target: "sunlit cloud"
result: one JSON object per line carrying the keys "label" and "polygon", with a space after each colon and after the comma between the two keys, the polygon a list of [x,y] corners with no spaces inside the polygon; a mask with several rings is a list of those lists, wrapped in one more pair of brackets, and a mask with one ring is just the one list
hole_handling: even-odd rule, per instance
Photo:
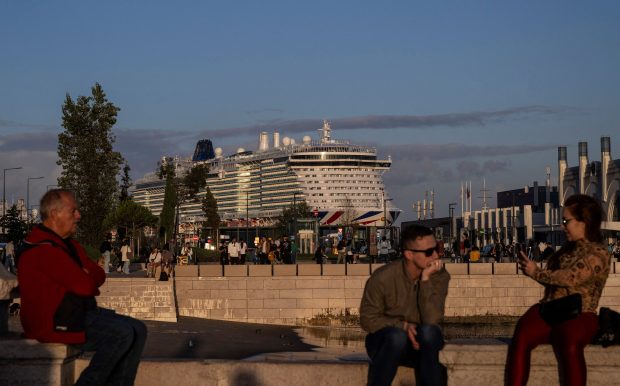
{"label": "sunlit cloud", "polygon": [[[569,111],[569,108],[562,107],[536,106],[525,106],[493,111],[483,111],[429,115],[373,115],[328,119],[337,130],[388,129],[400,128],[405,129],[415,129],[419,130],[437,127],[459,127],[482,126],[493,123],[497,123],[531,116],[559,114]],[[261,131],[268,130],[279,130],[290,133],[312,132],[322,127],[322,118],[314,119],[282,120],[276,119],[262,122],[247,126],[207,130],[203,132],[205,136],[224,137],[256,134]]]}

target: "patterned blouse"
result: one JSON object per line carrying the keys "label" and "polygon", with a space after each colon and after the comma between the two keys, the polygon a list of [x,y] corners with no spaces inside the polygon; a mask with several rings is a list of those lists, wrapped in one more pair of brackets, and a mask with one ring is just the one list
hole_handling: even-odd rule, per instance
{"label": "patterned blouse", "polygon": [[541,302],[546,302],[575,293],[581,293],[583,312],[596,312],[600,298],[610,270],[610,256],[606,248],[601,244],[584,240],[574,242],[574,248],[563,248],[551,256],[545,269],[538,269],[531,277],[544,286],[545,290],[544,296]]}

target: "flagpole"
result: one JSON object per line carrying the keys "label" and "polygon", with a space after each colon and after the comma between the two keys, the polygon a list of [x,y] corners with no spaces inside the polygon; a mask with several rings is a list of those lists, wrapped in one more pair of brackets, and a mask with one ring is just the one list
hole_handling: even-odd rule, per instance
{"label": "flagpole", "polygon": [[464,214],[464,210],[463,206],[464,200],[464,193],[463,182],[461,182],[461,214],[461,218],[463,218]]}

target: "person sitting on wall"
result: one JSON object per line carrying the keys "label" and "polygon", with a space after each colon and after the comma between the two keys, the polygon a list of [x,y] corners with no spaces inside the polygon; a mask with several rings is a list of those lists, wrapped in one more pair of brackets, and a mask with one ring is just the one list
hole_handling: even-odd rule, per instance
{"label": "person sitting on wall", "polygon": [[73,192],[63,189],[54,189],[45,193],[40,202],[40,212],[42,223],[34,228],[26,238],[24,247],[20,253],[18,275],[21,297],[21,310],[20,315],[25,337],[47,343],[79,344],[84,351],[96,351],[89,364],[82,372],[75,385],[98,385],[102,384],[133,385],[147,334],[146,326],[140,321],[97,306],[96,297],[106,278],[104,270],[88,258],[84,249],[78,242],[72,239],[81,217]]}
{"label": "person sitting on wall", "polygon": [[406,228],[402,235],[402,259],[382,267],[375,271],[367,281],[360,307],[360,320],[362,328],[369,333],[366,337],[366,350],[371,360],[368,373],[368,386],[390,385],[400,364],[413,364],[418,375],[419,385],[440,385],[443,381],[443,370],[440,365],[438,355],[444,343],[442,332],[439,325],[444,316],[445,304],[450,276],[439,259],[438,252],[438,244],[430,228],[414,225]]}

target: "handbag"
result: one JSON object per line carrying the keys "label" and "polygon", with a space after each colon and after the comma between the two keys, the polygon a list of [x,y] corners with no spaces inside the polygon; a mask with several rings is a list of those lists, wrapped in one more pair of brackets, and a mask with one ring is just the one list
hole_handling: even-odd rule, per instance
{"label": "handbag", "polygon": [[575,319],[582,311],[582,299],[581,294],[575,293],[564,297],[540,304],[540,314],[543,320],[548,324],[552,326],[568,320]]}

